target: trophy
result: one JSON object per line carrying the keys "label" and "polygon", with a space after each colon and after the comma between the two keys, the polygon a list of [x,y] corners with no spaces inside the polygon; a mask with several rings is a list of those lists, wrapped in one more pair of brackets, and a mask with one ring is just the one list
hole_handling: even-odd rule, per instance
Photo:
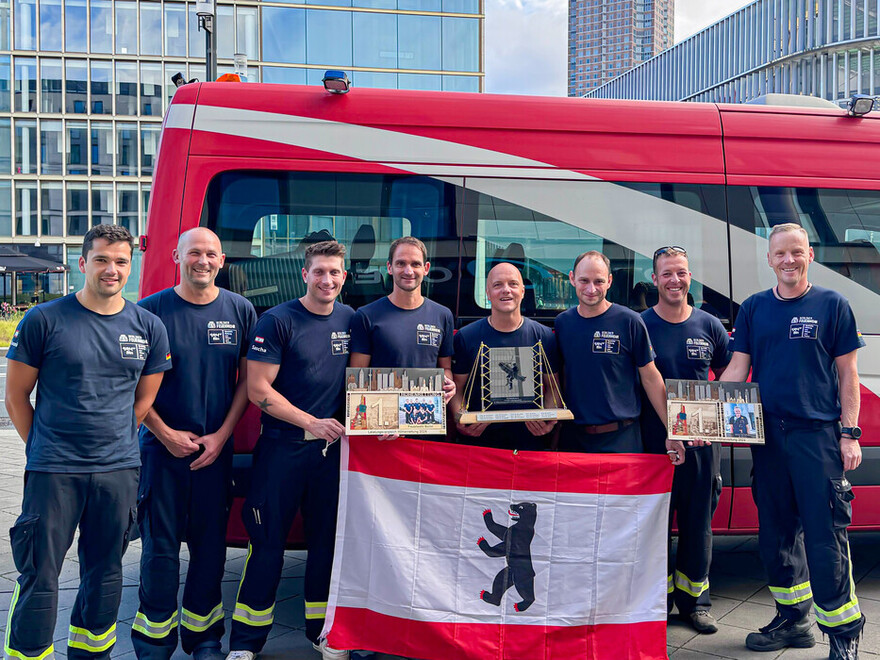
{"label": "trophy", "polygon": [[[518,422],[532,420],[573,420],[573,414],[565,406],[559,386],[553,374],[541,341],[532,346],[490,348],[481,343],[471,371],[464,389],[460,422],[464,424],[495,422]],[[467,410],[476,387],[479,393],[480,411]],[[548,408],[544,404],[548,397],[554,399],[559,407]]]}

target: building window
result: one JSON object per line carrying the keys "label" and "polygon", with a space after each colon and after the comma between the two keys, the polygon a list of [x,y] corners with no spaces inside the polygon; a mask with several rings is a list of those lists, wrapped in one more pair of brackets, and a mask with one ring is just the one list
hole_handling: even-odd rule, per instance
{"label": "building window", "polygon": [[91,158],[91,166],[90,170],[91,174],[96,175],[111,176],[113,173],[113,143],[112,126],[110,123],[98,122],[91,122],[91,140],[90,144]]}
{"label": "building window", "polygon": [[[393,14],[384,14],[364,12],[353,13],[353,57],[358,66],[382,68],[398,68],[397,21],[398,17]],[[383,87],[389,87],[389,85],[379,85]]]}
{"label": "building window", "polygon": [[14,44],[16,49],[25,50],[37,50],[36,39],[36,0],[14,0]]}
{"label": "building window", "polygon": [[92,226],[99,224],[113,224],[114,220],[113,188],[113,184],[109,183],[92,183],[92,189],[91,200],[92,204],[91,221]]}
{"label": "building window", "polygon": [[15,121],[15,173],[22,174],[35,174],[37,171],[37,145],[36,124],[36,120],[25,120],[19,119]]}
{"label": "building window", "polygon": [[113,32],[113,23],[112,6],[110,0],[90,0],[90,51],[93,53],[113,53],[113,47],[112,40]]}
{"label": "building window", "polygon": [[479,71],[479,23],[476,19],[460,18],[442,18],[442,51],[443,55],[442,64],[444,71]]}
{"label": "building window", "polygon": [[116,54],[138,54],[137,41],[138,36],[137,23],[137,4],[134,2],[120,0],[116,0],[115,6]]}
{"label": "building window", "polygon": [[165,16],[165,56],[178,56],[182,57],[186,56],[186,5],[168,2],[164,6]]}
{"label": "building window", "polygon": [[442,65],[441,54],[441,17],[406,15],[400,15],[398,19],[398,67],[408,69],[431,70],[440,70]]}
{"label": "building window", "polygon": [[85,0],[65,0],[65,50],[68,52],[87,52],[87,17],[86,4]]}
{"label": "building window", "polygon": [[86,113],[88,105],[87,91],[88,81],[88,70],[86,61],[71,60],[67,60],[65,65],[66,71],[65,81],[66,95],[65,108],[68,113]]}
{"label": "building window", "polygon": [[84,183],[67,183],[67,232],[68,236],[82,236],[88,231],[89,227],[88,190],[88,184]]}
{"label": "building window", "polygon": [[7,237],[12,236],[12,226],[11,181],[0,181],[0,235]]}
{"label": "building window", "polygon": [[20,236],[34,236],[38,234],[37,219],[37,187],[36,182],[26,181],[20,181],[15,183],[16,191],[16,234]]}
{"label": "building window", "polygon": [[133,62],[116,62],[116,115],[136,115],[138,111],[137,70],[137,64]]}
{"label": "building window", "polygon": [[141,114],[145,116],[162,116],[162,82],[161,78],[162,68],[160,64],[156,63],[141,63]]}
{"label": "building window", "polygon": [[62,51],[62,41],[61,0],[40,0],[39,10],[40,12],[40,51]]}
{"label": "building window", "polygon": [[328,65],[343,67],[352,65],[352,17],[350,12],[346,12],[327,10],[309,10],[306,17],[308,38],[307,43],[307,63],[311,64]]}
{"label": "building window", "polygon": [[125,123],[119,122],[116,127],[117,131],[117,174],[125,176],[136,176],[138,165],[138,129],[136,123]]}
{"label": "building window", "polygon": [[41,103],[40,108],[42,112],[49,113],[60,113],[63,111],[62,94],[62,81],[63,77],[61,60],[49,59],[41,59],[40,71],[41,71]]}
{"label": "building window", "polygon": [[141,40],[140,53],[146,55],[162,55],[162,8],[160,3],[155,2],[142,1],[138,3],[140,11],[140,30]]}
{"label": "building window", "polygon": [[141,126],[141,175],[148,176],[152,174],[157,150],[161,126],[158,124],[147,124]]}
{"label": "building window", "polygon": [[112,114],[112,63],[104,61],[91,61],[91,105],[93,114]]}
{"label": "building window", "polygon": [[63,218],[63,190],[62,183],[58,182],[45,182],[41,184],[41,236],[63,236],[64,225]]}
{"label": "building window", "polygon": [[7,112],[10,110],[11,72],[11,60],[9,55],[0,55],[0,112]]}
{"label": "building window", "polygon": [[296,8],[272,7],[262,7],[262,33],[263,61],[280,62],[305,63],[305,10]]}
{"label": "building window", "polygon": [[240,6],[235,8],[236,14],[236,52],[246,54],[249,60],[259,60],[259,51],[258,20],[256,7],[242,7]]}
{"label": "building window", "polygon": [[61,120],[50,121],[41,119],[40,128],[40,170],[42,174],[63,174],[64,156],[64,138]]}
{"label": "building window", "polygon": [[25,112],[35,112],[37,100],[36,60],[31,58],[15,58],[15,98],[14,111]]}
{"label": "building window", "polygon": [[138,225],[139,216],[138,205],[138,185],[119,184],[117,188],[117,224],[126,228],[134,236],[138,236],[140,233]]}
{"label": "building window", "polygon": [[11,146],[12,142],[11,135],[11,120],[7,118],[0,120],[0,174],[10,174],[12,166],[11,157]]}

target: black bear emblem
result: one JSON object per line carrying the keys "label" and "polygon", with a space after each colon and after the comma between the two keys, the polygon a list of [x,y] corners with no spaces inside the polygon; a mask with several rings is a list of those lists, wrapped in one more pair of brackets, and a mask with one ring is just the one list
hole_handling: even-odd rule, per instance
{"label": "black bear emblem", "polygon": [[529,502],[525,502],[511,505],[508,513],[513,522],[509,528],[494,522],[491,509],[484,510],[483,517],[488,530],[500,539],[500,543],[491,547],[484,537],[479,537],[478,546],[489,557],[506,557],[508,564],[495,576],[491,592],[481,591],[480,596],[484,602],[499,606],[504,593],[513,585],[523,600],[513,605],[516,612],[524,612],[534,601],[534,581],[535,573],[532,563],[530,547],[534,536],[537,513],[537,504]]}

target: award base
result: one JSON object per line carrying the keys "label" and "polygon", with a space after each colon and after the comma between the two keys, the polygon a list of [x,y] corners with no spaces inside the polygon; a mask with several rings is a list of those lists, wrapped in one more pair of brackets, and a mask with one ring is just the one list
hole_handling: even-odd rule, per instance
{"label": "award base", "polygon": [[504,410],[481,412],[463,412],[460,416],[459,422],[463,424],[485,423],[520,422],[534,420],[573,420],[573,413],[567,409],[527,409],[525,410]]}

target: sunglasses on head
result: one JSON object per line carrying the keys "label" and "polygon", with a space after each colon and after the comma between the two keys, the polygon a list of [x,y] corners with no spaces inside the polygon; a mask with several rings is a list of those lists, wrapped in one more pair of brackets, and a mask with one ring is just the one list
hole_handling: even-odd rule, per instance
{"label": "sunglasses on head", "polygon": [[672,253],[680,253],[687,257],[687,251],[683,247],[679,246],[672,245],[670,246],[666,246],[659,248],[655,251],[653,255],[654,259],[665,254]]}

